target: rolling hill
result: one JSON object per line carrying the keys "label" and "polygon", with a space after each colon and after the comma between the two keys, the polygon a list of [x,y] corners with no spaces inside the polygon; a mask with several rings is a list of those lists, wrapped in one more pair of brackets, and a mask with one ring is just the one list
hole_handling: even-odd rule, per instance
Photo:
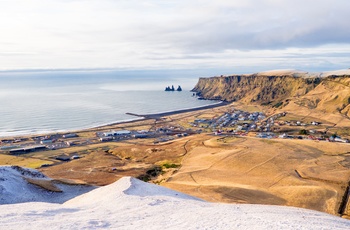
{"label": "rolling hill", "polygon": [[[346,229],[350,229],[350,221],[324,213],[298,208],[262,205],[225,204],[204,202],[198,199],[163,187],[143,182],[131,177],[124,177],[115,183],[105,186],[75,197],[61,204],[53,204],[48,201],[13,204],[15,200],[1,206],[0,212],[1,224],[1,229],[47,229],[48,225],[52,229],[158,229],[291,229]],[[1,167],[1,178],[13,183],[24,175],[18,174],[18,170]],[[0,194],[3,195],[4,191],[12,190],[11,184],[0,180],[1,187]],[[17,197],[28,190],[28,187],[21,190],[13,191],[13,195]],[[40,196],[45,193],[45,189],[30,190]],[[34,170],[30,170],[31,174],[42,174]]]}

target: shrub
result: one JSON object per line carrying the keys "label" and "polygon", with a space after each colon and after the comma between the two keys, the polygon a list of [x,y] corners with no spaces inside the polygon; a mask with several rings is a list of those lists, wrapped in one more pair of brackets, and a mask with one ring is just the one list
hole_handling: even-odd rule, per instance
{"label": "shrub", "polygon": [[303,129],[299,131],[299,134],[302,135],[307,135],[308,133],[308,131],[304,129]]}
{"label": "shrub", "polygon": [[173,164],[168,163],[164,163],[166,164],[163,164],[163,168],[164,167],[168,169],[171,168],[175,168],[179,167],[179,165],[172,163]]}
{"label": "shrub", "polygon": [[276,103],[273,107],[277,108],[282,106],[283,104],[283,102],[279,102],[277,103]]}
{"label": "shrub", "polygon": [[146,174],[143,174],[137,177],[137,178],[146,182],[150,181],[152,177],[156,177],[160,174],[162,173],[162,168],[159,166],[154,166],[154,167],[146,171]]}

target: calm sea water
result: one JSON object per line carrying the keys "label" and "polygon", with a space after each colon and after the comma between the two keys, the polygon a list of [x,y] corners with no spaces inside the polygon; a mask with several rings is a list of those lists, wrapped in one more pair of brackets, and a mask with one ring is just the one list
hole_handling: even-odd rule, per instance
{"label": "calm sea water", "polygon": [[[199,100],[193,97],[190,91],[196,83],[198,78],[156,74],[149,72],[145,73],[139,72],[61,72],[15,73],[0,73],[0,137],[49,132],[73,130],[92,127],[115,122],[135,119],[135,117],[124,114],[128,112],[142,114],[162,112],[207,105],[216,102]],[[164,88],[172,84],[176,87],[181,84],[183,92],[165,92]]]}

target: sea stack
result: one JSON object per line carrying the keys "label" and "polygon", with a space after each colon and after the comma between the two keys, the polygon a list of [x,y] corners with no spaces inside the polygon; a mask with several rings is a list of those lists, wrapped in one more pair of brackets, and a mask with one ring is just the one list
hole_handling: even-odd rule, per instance
{"label": "sea stack", "polygon": [[[168,85],[165,89],[165,91],[175,91],[175,88],[173,85],[171,87],[169,86]],[[176,90],[177,91],[182,91],[182,89],[180,85],[179,85],[177,89]]]}

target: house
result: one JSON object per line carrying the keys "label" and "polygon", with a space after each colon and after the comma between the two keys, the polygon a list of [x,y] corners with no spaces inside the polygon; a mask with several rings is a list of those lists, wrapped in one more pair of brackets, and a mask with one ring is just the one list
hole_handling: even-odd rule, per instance
{"label": "house", "polygon": [[334,140],[336,142],[349,143],[349,140],[340,138],[341,137],[335,137]]}
{"label": "house", "polygon": [[78,155],[76,154],[72,156],[69,158],[72,160],[82,158]]}
{"label": "house", "polygon": [[146,138],[149,136],[147,134],[143,133],[137,133],[139,134],[134,134],[133,137],[136,138]]}
{"label": "house", "polygon": [[256,137],[261,138],[267,138],[267,134],[265,133],[258,133],[256,136]]}
{"label": "house", "polygon": [[103,136],[108,137],[114,136],[125,135],[130,135],[131,133],[131,131],[127,130],[122,130],[118,131],[115,131],[105,132],[104,131]]}
{"label": "house", "polygon": [[60,155],[55,158],[56,160],[65,161],[69,161],[72,159],[68,156],[63,154],[64,155]]}
{"label": "house", "polygon": [[98,139],[102,142],[107,141],[112,141],[114,138],[111,136],[107,136],[103,137],[100,138]]}
{"label": "house", "polygon": [[42,150],[46,149],[46,146],[42,145],[35,145],[31,146],[27,146],[14,149],[10,150],[10,154],[20,154],[27,153],[35,151]]}
{"label": "house", "polygon": [[115,135],[115,131],[110,131],[112,132],[104,132],[103,135],[105,137],[110,137]]}
{"label": "house", "polygon": [[71,133],[67,134],[65,134],[64,133],[63,138],[72,138],[77,137],[79,136],[75,133]]}
{"label": "house", "polygon": [[49,144],[53,143],[53,140],[49,139],[44,139],[40,141],[41,142],[39,143],[44,145],[45,144]]}
{"label": "house", "polygon": [[127,130],[119,130],[121,131],[117,131],[113,134],[116,135],[130,135],[131,133],[131,131]]}
{"label": "house", "polygon": [[320,123],[315,121],[311,121],[313,122],[311,124],[315,126],[320,125]]}
{"label": "house", "polygon": [[284,138],[282,139],[287,138],[287,134],[285,133],[282,134],[277,137],[282,138]]}

